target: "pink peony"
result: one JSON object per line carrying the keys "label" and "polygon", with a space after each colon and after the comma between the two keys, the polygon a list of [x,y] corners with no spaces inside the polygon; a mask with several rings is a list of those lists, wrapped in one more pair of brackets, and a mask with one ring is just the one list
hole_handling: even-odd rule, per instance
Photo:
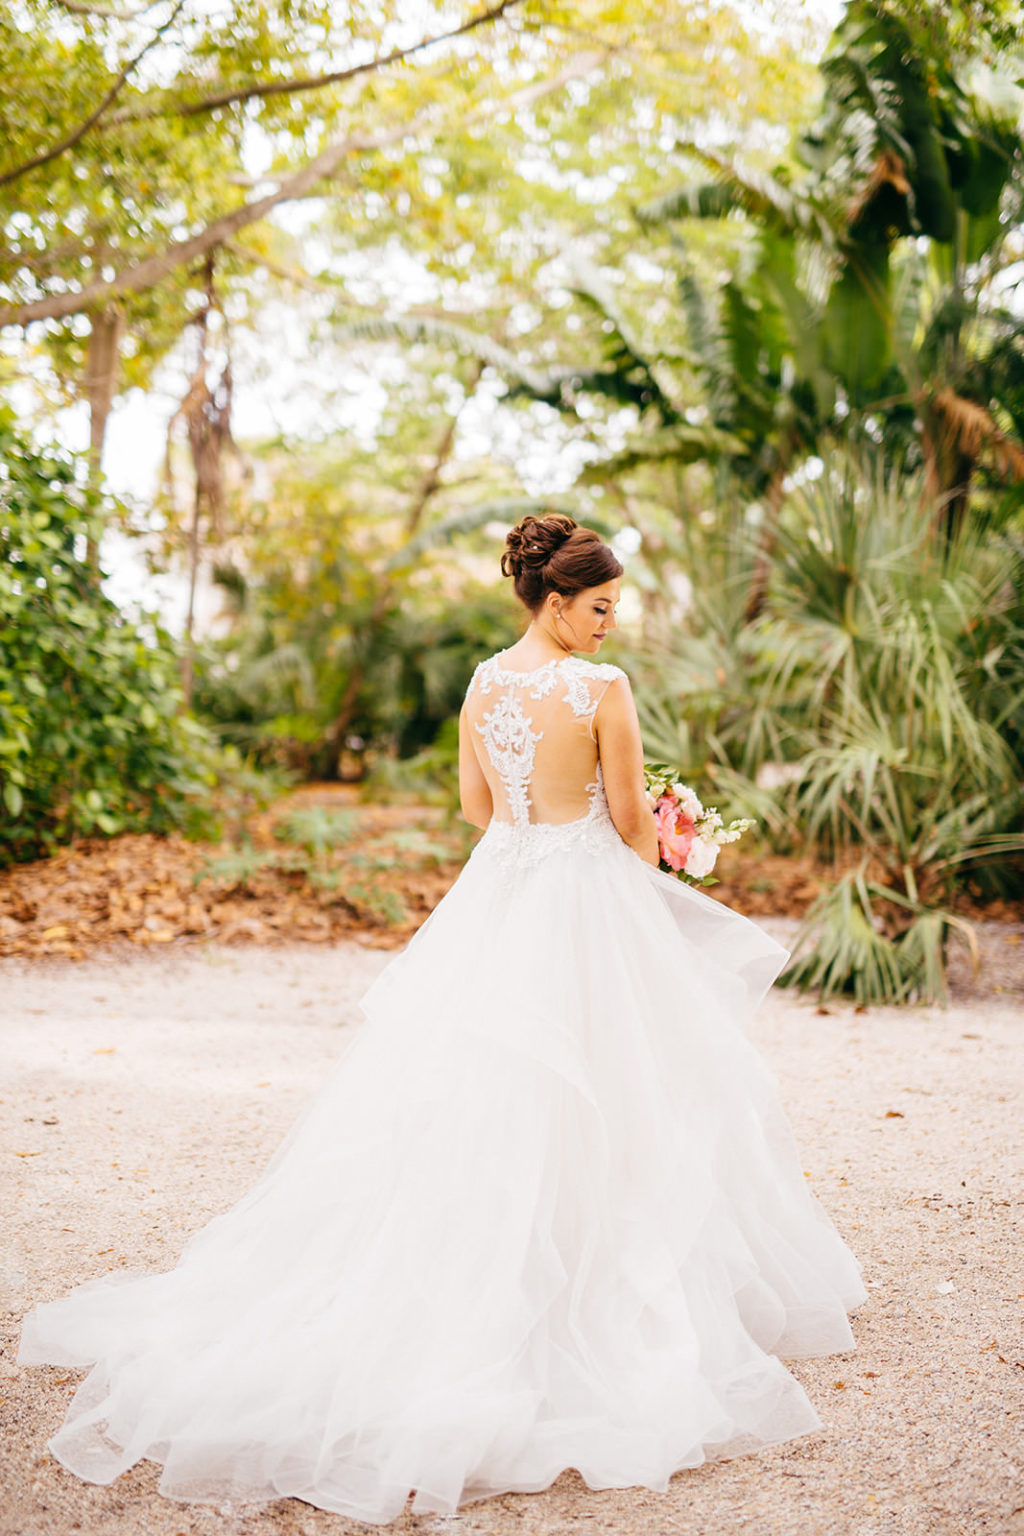
{"label": "pink peony", "polygon": [[659,800],[655,808],[655,819],[659,840],[661,856],[673,871],[683,870],[696,834],[696,826],[693,818],[683,813],[674,797],[665,795]]}

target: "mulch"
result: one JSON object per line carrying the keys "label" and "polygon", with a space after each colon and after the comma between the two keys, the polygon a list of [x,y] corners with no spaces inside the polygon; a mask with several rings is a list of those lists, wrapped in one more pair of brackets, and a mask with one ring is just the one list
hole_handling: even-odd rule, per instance
{"label": "mulch", "polygon": [[[327,944],[348,936],[373,947],[398,948],[407,942],[455,880],[473,842],[466,827],[439,808],[418,802],[365,804],[351,784],[316,784],[303,787],[246,819],[243,845],[256,852],[276,850],[278,862],[232,873],[231,865],[241,843],[202,843],[176,835],[126,834],[110,838],[83,838],[46,858],[0,871],[0,956],[83,958],[101,948],[181,946],[213,940],[226,944]],[[807,856],[775,854],[749,846],[723,849],[716,872],[721,882],[707,892],[750,917],[801,917],[837,872]],[[290,867],[278,834],[290,811],[315,807],[349,813],[355,826],[351,840],[326,855],[327,885],[300,867]],[[956,907],[968,919],[1024,923],[1024,900],[987,902],[966,893]]]}

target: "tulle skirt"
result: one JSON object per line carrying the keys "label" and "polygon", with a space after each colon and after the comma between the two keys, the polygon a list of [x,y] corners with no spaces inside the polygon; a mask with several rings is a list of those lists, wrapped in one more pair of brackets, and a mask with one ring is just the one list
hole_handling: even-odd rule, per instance
{"label": "tulle skirt", "polygon": [[26,1318],[19,1360],[90,1368],[50,1449],[78,1477],[105,1484],[143,1457],[162,1463],[161,1492],[186,1501],[259,1502],[289,1495],[367,1523],[392,1521],[414,1491],[413,1510],[445,1513],[499,1491],[539,1491],[570,1466],[594,1489],[640,1485],[664,1491],[673,1472],[798,1436],[820,1425],[806,1394],[779,1359],[852,1349],[847,1311],[864,1297],[858,1264],[807,1187],[772,1077],[742,1031],[787,955],[755,925],[642,863],[612,830],[589,821],[579,832],[544,828],[524,843],[509,828],[491,825],[451,892],[364,997],[365,1022],[252,1191],[195,1235],[170,1273],[103,1277]]}

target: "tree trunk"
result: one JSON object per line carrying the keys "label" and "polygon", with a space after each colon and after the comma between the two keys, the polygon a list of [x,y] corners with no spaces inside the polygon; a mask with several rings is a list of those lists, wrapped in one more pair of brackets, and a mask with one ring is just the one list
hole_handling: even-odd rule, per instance
{"label": "tree trunk", "polygon": [[918,405],[922,422],[921,445],[924,462],[926,495],[935,512],[935,530],[947,549],[957,538],[966,515],[976,459],[964,450],[948,418],[930,400]]}
{"label": "tree trunk", "polygon": [[429,502],[441,487],[441,474],[453,450],[459,421],[463,410],[475,393],[484,372],[484,363],[478,360],[474,364],[465,386],[463,399],[459,407],[449,418],[439,440],[431,463],[414,495],[406,516],[405,535],[407,540],[411,540],[418,533]]}
{"label": "tree trunk", "polygon": [[[115,306],[91,312],[86,364],[85,388],[90,417],[90,439],[88,465],[89,490],[98,491],[102,480],[102,464],[106,430],[117,382],[120,341],[124,326],[123,312]],[[98,543],[90,537],[87,550],[88,563],[94,574],[98,574]]]}
{"label": "tree trunk", "polygon": [[[404,529],[405,541],[411,541],[420,530],[428,505],[441,486],[441,473],[453,450],[462,410],[475,393],[484,372],[484,362],[476,361],[465,386],[464,398],[459,407],[448,419],[438,441],[430,464],[413,494],[406,516]],[[360,660],[355,659],[334,720],[325,732],[323,740],[336,752],[340,751],[354,714],[364,679],[364,666]],[[372,636],[393,605],[396,584],[393,577],[384,575],[378,588],[371,613],[363,629],[364,636]]]}
{"label": "tree trunk", "polygon": [[201,494],[197,483],[194,494],[192,516],[188,539],[189,580],[187,609],[181,663],[181,677],[185,708],[191,708],[194,682],[194,614],[200,551]]}

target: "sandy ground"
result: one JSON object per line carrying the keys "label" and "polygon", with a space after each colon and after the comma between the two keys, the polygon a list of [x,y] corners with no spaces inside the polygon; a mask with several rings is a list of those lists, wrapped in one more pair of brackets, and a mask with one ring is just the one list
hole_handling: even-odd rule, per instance
{"label": "sandy ground", "polygon": [[[858,1352],[795,1365],[823,1420],[823,1429],[788,1445],[676,1476],[666,1495],[640,1490],[592,1492],[570,1471],[544,1494],[495,1498],[447,1519],[407,1514],[389,1529],[402,1533],[686,1533],[701,1536],[1013,1536],[1024,1531],[1024,1250],[1021,1243],[1021,1127],[1024,1122],[1024,952],[1019,929],[986,933],[987,964],[978,981],[961,974],[952,1008],[856,1011],[773,993],[755,1026],[755,1039],[779,1077],[813,1185],[863,1263],[871,1297],[854,1315]],[[5,962],[0,973],[0,1531],[11,1536],[342,1536],[379,1529],[346,1521],[289,1499],[254,1511],[174,1505],[155,1493],[157,1468],[143,1463],[107,1489],[81,1484],[56,1464],[45,1449],[79,1378],[66,1370],[15,1367],[19,1319],[32,1304],[113,1267],[167,1268],[191,1231],[245,1190],[358,1022],[357,998],[388,956],[350,944],[333,949],[223,950],[98,957],[77,964]]]}

